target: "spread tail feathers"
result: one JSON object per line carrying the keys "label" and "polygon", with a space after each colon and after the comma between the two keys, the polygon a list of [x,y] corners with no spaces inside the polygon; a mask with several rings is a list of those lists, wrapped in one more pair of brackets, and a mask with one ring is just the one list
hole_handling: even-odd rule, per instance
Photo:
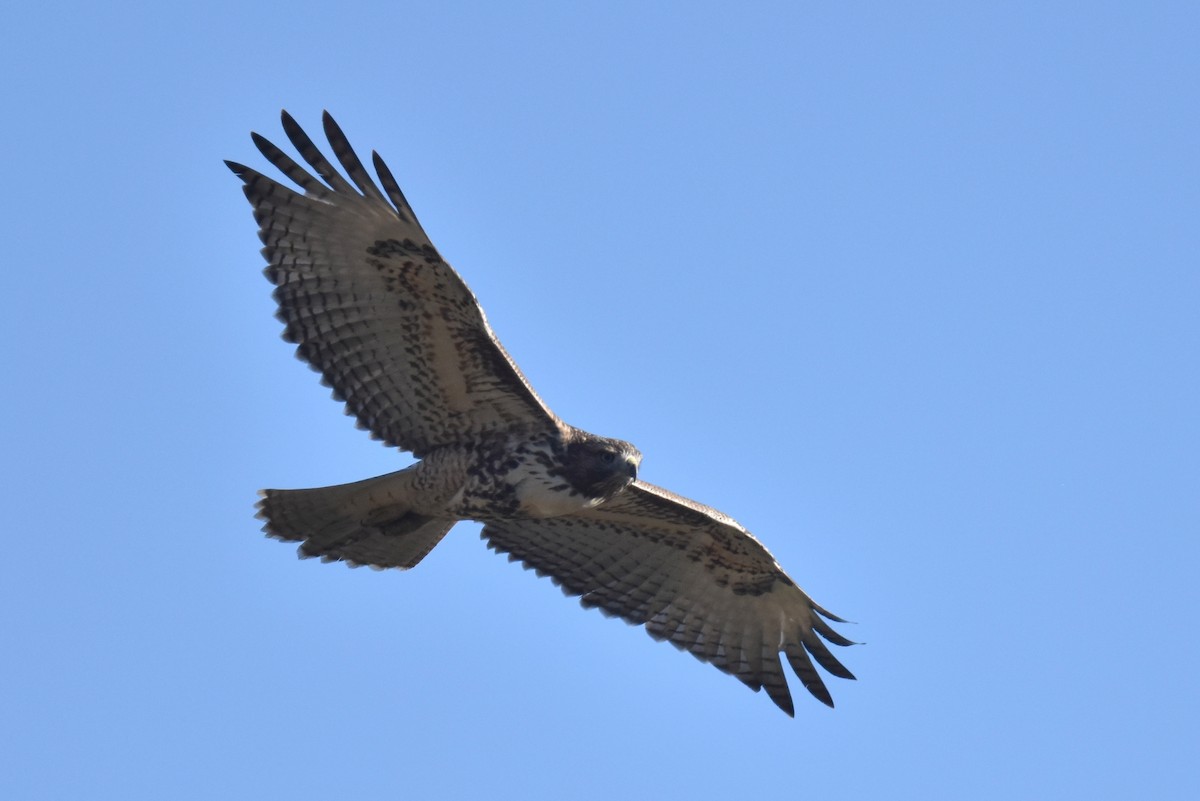
{"label": "spread tail feathers", "polygon": [[302,558],[318,556],[324,561],[344,561],[353,566],[412,568],[424,558],[457,521],[417,513],[405,502],[409,471],[400,471],[359,482],[320,488],[293,490],[261,490],[257,516],[265,521],[263,531],[280,540],[301,542],[298,552]]}

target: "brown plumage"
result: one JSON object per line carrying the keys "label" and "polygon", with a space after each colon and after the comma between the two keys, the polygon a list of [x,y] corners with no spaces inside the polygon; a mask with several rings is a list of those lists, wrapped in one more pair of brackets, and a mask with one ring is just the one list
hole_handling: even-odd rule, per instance
{"label": "brown plumage", "polygon": [[812,660],[836,677],[854,678],[823,643],[850,644],[821,618],[840,622],[801,591],[760,543],[736,522],[713,509],[636,480],[642,454],[628,443],[591,434],[564,423],[548,409],[498,342],[472,292],[434,248],[386,165],[373,153],[382,193],[330,115],[324,114],[324,130],[348,182],[285,111],[283,130],[320,181],[265,138],[251,135],[264,157],[304,191],[299,193],[245,166],[229,162],[254,210],[284,334],[372,436],[413,453],[420,460],[404,470],[355,483],[313,490],[263,490],[259,508],[270,536],[300,543],[300,555],[380,568],[412,568],[462,519],[481,521],[487,545],[551,579],[584,604],[637,625],[767,693],[788,715],[795,714],[780,658],[781,653],[812,695],[830,706],[833,702]]}

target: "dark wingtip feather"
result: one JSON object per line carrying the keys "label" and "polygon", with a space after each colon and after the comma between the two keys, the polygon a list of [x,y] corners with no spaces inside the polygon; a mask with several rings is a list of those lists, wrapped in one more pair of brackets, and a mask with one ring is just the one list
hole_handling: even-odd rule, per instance
{"label": "dark wingtip feather", "polygon": [[410,221],[419,226],[420,224],[412,208],[400,188],[393,174],[377,151],[372,150],[372,163],[387,195],[396,209],[399,216],[406,221]]}
{"label": "dark wingtip feather", "polygon": [[350,185],[327,160],[316,145],[291,115],[284,110],[281,115],[284,130],[288,138],[302,157],[312,168],[336,193],[349,193],[353,191]]}
{"label": "dark wingtip feather", "polygon": [[816,699],[830,708],[835,708],[835,703],[831,694],[823,682],[819,679],[815,682],[809,682],[802,679],[805,689]]}
{"label": "dark wingtip feather", "polygon": [[284,130],[290,141],[300,150],[302,149],[296,144],[297,138],[303,141],[307,141],[308,137],[293,116],[289,114],[286,110],[281,110],[281,123]]}
{"label": "dark wingtip feather", "polygon": [[819,617],[812,618],[812,628],[828,641],[836,645],[843,646],[848,646],[860,644],[845,637],[831,628],[827,623]]}
{"label": "dark wingtip feather", "polygon": [[270,158],[270,155],[265,152],[268,150],[275,149],[275,146],[264,136],[256,132],[252,131],[251,134],[252,141],[258,149]]}
{"label": "dark wingtip feather", "polygon": [[818,700],[832,708],[834,704],[832,697],[803,646],[790,642],[784,651],[785,657],[806,690]]}
{"label": "dark wingtip feather", "polygon": [[323,129],[336,157],[348,175],[364,196],[386,204],[386,199],[364,167],[345,134],[329,112],[325,111],[322,116]]}
{"label": "dark wingtip feather", "polygon": [[854,680],[856,677],[843,665],[838,661],[824,644],[820,638],[810,635],[802,639],[802,645],[817,662],[822,667],[831,674],[840,678]]}
{"label": "dark wingtip feather", "polygon": [[822,616],[831,621],[839,623],[854,624],[854,621],[847,620],[836,615],[830,612],[816,603],[811,603],[812,608]]}
{"label": "dark wingtip feather", "polygon": [[780,689],[773,689],[770,687],[766,687],[767,695],[776,706],[791,718],[795,717],[794,703],[791,695],[785,685]]}

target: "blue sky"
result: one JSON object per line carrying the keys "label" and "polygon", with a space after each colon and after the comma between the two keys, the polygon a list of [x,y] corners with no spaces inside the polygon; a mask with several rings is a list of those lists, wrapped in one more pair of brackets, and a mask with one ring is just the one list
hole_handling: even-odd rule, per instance
{"label": "blue sky", "polygon": [[[1200,13],[1189,3],[517,4],[91,4],[45,2],[10,12],[0,36],[6,299],[0,338],[8,380],[1,420],[8,557],[0,568],[0,796],[7,798],[718,798],[1194,798],[1200,497],[1200,148]],[[361,152],[381,151],[440,249],[476,291],[500,337],[547,402],[569,422],[640,446],[644,478],[723,509],[754,531],[819,603],[857,622],[847,633],[868,643],[839,653],[860,681],[830,680],[837,710],[798,696],[795,721],[719,672],[579,605],[483,547],[474,524],[462,524],[413,572],[374,573],[295,559],[292,547],[263,538],[251,514],[257,488],[333,484],[391,471],[407,461],[360,433],[280,338],[249,209],[222,158],[263,168],[248,131],[282,141],[277,112],[285,107],[315,133],[328,107]]]}

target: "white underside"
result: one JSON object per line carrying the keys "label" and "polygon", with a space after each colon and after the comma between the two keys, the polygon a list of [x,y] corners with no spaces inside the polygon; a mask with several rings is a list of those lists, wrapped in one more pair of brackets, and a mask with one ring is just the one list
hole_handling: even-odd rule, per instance
{"label": "white underside", "polygon": [[568,489],[551,489],[562,484],[561,479],[548,477],[543,474],[527,475],[514,484],[514,488],[522,513],[532,517],[544,518],[561,516],[575,513],[585,509],[594,507],[601,502],[597,499],[589,499]]}

